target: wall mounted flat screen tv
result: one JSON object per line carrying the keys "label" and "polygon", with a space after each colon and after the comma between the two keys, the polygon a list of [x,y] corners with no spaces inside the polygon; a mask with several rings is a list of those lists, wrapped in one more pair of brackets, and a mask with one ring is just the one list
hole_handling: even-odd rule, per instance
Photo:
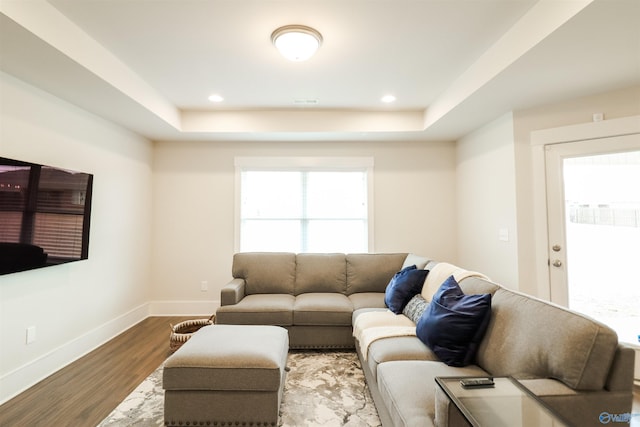
{"label": "wall mounted flat screen tv", "polygon": [[59,168],[0,157],[0,274],[7,274],[81,260],[88,258],[90,218],[93,175]]}

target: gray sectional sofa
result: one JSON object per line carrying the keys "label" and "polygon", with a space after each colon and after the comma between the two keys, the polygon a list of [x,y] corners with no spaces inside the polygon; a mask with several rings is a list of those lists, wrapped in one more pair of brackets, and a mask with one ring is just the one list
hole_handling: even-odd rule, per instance
{"label": "gray sectional sofa", "polygon": [[[439,389],[435,382],[435,376],[513,376],[548,405],[576,426],[600,425],[600,413],[622,414],[631,412],[634,362],[634,350],[619,344],[614,330],[592,319],[555,305],[495,284],[482,275],[410,254],[331,254],[239,253],[234,256],[232,272],[234,279],[221,291],[221,305],[216,314],[216,324],[265,324],[282,326],[289,330],[290,347],[296,349],[356,348],[383,426],[442,426],[467,425],[459,411]],[[458,282],[465,295],[491,294],[491,316],[472,363],[466,366],[448,366],[415,335],[415,323],[403,314],[392,314],[385,306],[385,290],[395,273],[410,265],[430,270],[421,293],[428,302],[449,272]]]}

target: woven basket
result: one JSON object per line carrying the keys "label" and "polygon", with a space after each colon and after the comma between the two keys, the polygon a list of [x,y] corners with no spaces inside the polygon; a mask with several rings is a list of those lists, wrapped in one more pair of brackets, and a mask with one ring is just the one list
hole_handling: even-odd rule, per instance
{"label": "woven basket", "polygon": [[171,330],[170,341],[169,345],[170,351],[174,352],[180,348],[191,336],[201,328],[205,326],[212,325],[214,322],[215,315],[213,315],[208,319],[196,319],[184,321],[177,324],[175,326],[170,324]]}

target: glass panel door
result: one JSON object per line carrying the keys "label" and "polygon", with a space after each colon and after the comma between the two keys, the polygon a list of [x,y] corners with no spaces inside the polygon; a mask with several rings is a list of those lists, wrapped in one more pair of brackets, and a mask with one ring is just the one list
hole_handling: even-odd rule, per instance
{"label": "glass panel door", "polygon": [[567,158],[563,160],[566,238],[567,242],[567,266],[569,307],[589,315],[612,327],[617,331],[620,341],[637,342],[640,335],[640,280],[637,268],[640,257],[640,151]]}
{"label": "glass panel door", "polygon": [[623,136],[548,145],[545,149],[547,188],[549,274],[552,301],[593,317],[615,329],[621,342],[638,344],[640,332],[640,275],[636,274],[640,256],[640,133]]}

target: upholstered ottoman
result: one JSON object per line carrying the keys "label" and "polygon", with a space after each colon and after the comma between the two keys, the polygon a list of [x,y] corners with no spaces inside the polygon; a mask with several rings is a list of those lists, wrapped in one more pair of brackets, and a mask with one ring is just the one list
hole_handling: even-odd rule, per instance
{"label": "upholstered ottoman", "polygon": [[275,426],[278,422],[278,414],[284,386],[285,372],[289,341],[286,329],[275,326],[225,325],[210,325],[202,328],[165,362],[163,375],[165,426]]}

